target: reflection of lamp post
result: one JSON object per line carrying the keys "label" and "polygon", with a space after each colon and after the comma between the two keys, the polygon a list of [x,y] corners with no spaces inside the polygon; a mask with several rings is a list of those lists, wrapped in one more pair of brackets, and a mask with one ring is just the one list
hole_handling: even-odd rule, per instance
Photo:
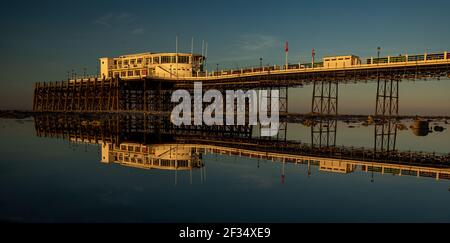
{"label": "reflection of lamp post", "polygon": [[308,177],[312,176],[311,175],[311,164],[309,160],[308,161]]}
{"label": "reflection of lamp post", "polygon": [[374,180],[374,167],[372,163],[372,169],[371,173],[372,171],[371,176],[371,181],[373,184]]}

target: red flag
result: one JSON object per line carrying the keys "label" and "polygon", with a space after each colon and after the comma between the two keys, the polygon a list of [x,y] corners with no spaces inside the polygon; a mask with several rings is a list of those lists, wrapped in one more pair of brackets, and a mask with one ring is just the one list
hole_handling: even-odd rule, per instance
{"label": "red flag", "polygon": [[285,52],[288,52],[288,48],[289,50],[288,45],[288,41],[286,41],[285,46]]}

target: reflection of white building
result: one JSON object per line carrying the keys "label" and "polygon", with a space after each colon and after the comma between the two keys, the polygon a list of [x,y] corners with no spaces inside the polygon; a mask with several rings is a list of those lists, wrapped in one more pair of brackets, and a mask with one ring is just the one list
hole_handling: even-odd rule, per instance
{"label": "reflection of white building", "polygon": [[105,58],[100,58],[100,78],[106,78],[119,77],[122,79],[132,79],[150,76],[172,78],[181,77],[191,77],[203,71],[203,65],[205,58],[201,55],[181,53],[138,53],[140,54],[125,55],[113,58],[103,57]]}
{"label": "reflection of white building", "polygon": [[321,160],[319,166],[320,171],[334,172],[337,173],[350,173],[356,170],[356,165],[345,162],[329,160]]}
{"label": "reflection of white building", "polygon": [[101,163],[114,163],[134,167],[146,169],[180,170],[188,170],[194,168],[198,168],[202,167],[202,163],[199,154],[197,153],[190,147],[174,144],[167,144],[146,146],[141,144],[129,143],[123,143],[118,146],[110,143],[104,143],[102,146],[102,154]]}

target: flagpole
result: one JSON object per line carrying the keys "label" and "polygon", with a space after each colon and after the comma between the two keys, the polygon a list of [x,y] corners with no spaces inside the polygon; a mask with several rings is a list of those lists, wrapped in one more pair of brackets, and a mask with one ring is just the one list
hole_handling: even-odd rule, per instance
{"label": "flagpole", "polygon": [[288,67],[288,43],[286,40],[285,49],[285,68],[287,71]]}
{"label": "flagpole", "polygon": [[176,74],[178,78],[178,34],[176,37],[176,55],[175,59],[176,65]]}
{"label": "flagpole", "polygon": [[288,67],[288,52],[286,52],[285,59],[285,68],[287,71]]}

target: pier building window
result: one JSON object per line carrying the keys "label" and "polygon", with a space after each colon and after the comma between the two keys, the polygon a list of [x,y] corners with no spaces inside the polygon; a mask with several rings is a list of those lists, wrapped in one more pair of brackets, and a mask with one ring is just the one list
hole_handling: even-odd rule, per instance
{"label": "pier building window", "polygon": [[137,64],[142,64],[142,58],[138,58],[140,59],[137,59]]}
{"label": "pier building window", "polygon": [[160,62],[159,61],[159,57],[154,57],[153,60],[154,65],[155,64],[159,64]]}
{"label": "pier building window", "polygon": [[133,76],[133,71],[128,71],[128,76]]}
{"label": "pier building window", "polygon": [[136,70],[135,72],[135,76],[140,76],[140,70]]}
{"label": "pier building window", "polygon": [[151,62],[151,58],[146,58],[146,65],[149,65]]}
{"label": "pier building window", "polygon": [[126,72],[124,71],[122,72],[121,73],[121,77],[125,77],[126,76]]}
{"label": "pier building window", "polygon": [[189,62],[189,56],[179,56],[178,59],[178,63],[188,64]]}
{"label": "pier building window", "polygon": [[170,63],[170,57],[168,56],[162,56],[161,59],[161,63]]}
{"label": "pier building window", "polygon": [[161,59],[161,63],[176,63],[176,56],[162,56]]}
{"label": "pier building window", "polygon": [[129,63],[129,61],[128,60],[124,60],[124,65],[128,65]]}

